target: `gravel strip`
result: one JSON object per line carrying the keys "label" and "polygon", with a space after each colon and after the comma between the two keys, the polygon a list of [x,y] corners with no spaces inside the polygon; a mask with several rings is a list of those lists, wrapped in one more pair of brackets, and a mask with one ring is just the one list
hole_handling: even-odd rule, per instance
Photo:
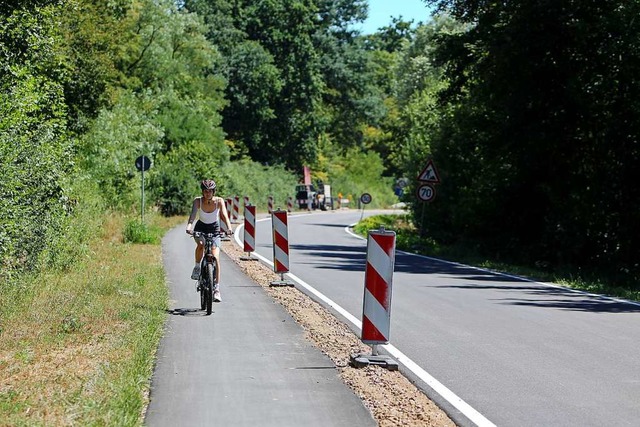
{"label": "gravel strip", "polygon": [[398,371],[392,371],[373,365],[362,368],[354,368],[349,363],[351,355],[360,353],[371,354],[371,348],[363,343],[345,324],[337,319],[326,309],[296,288],[290,287],[269,287],[270,282],[280,279],[280,275],[274,273],[272,269],[258,261],[244,261],[239,258],[246,255],[234,242],[223,242],[223,251],[252,279],[263,287],[265,291],[284,307],[303,328],[309,340],[332,360],[344,382],[359,396],[381,426],[456,426],[449,417],[412,383]]}

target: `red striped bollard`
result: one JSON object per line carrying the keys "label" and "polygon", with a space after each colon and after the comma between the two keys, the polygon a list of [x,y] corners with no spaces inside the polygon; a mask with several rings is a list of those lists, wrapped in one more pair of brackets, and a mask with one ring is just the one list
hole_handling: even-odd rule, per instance
{"label": "red striped bollard", "polygon": [[223,235],[221,238],[222,241],[229,241],[231,240],[227,233],[228,233],[229,229],[226,223],[226,222],[221,220],[220,222],[219,220],[220,226],[220,228],[224,234]]}
{"label": "red striped bollard", "polygon": [[281,274],[281,280],[270,282],[270,286],[293,286],[293,283],[284,279],[284,273],[289,272],[289,255],[288,232],[288,217],[286,211],[278,209],[272,212],[273,246],[274,272]]}
{"label": "red striped bollard", "polygon": [[243,209],[248,205],[250,205],[249,198],[248,196],[244,196],[243,199]]}
{"label": "red striped bollard", "polygon": [[377,345],[389,343],[390,317],[392,284],[395,256],[395,243],[396,233],[392,231],[387,231],[382,227],[378,230],[372,230],[368,232],[367,247],[367,259],[365,275],[365,285],[363,303],[362,330],[361,337],[362,342],[372,346],[372,355],[366,355],[360,354],[351,358],[353,364],[358,367],[365,366],[371,364],[381,365],[391,370],[398,370],[398,364],[392,358],[378,354]]}
{"label": "red striped bollard", "polygon": [[273,211],[273,206],[274,200],[272,196],[268,196],[268,212],[270,215]]}
{"label": "red striped bollard", "polygon": [[290,214],[292,212],[293,208],[293,199],[290,195],[287,200],[287,210]]}
{"label": "red striped bollard", "polygon": [[232,221],[233,221],[237,222],[239,218],[239,211],[240,197],[238,196],[234,196],[233,199],[233,205],[232,210],[233,208],[232,218],[233,216]]}
{"label": "red striped bollard", "polygon": [[244,251],[247,252],[247,256],[240,257],[241,260],[258,260],[255,258],[251,257],[251,252],[255,251],[255,236],[256,214],[256,206],[246,205],[244,208]]}
{"label": "red striped bollard", "polygon": [[232,220],[232,209],[233,203],[232,198],[225,198],[225,206],[230,220]]}
{"label": "red striped bollard", "polygon": [[227,211],[228,216],[230,220],[230,222],[234,223],[233,212],[233,198],[226,198],[225,200],[225,204]]}

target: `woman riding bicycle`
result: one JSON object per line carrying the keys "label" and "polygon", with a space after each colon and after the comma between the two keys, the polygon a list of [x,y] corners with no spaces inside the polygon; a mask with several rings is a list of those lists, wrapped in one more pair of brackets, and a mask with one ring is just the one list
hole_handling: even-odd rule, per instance
{"label": "woman riding bicycle", "polygon": [[[203,180],[201,183],[202,197],[196,197],[193,202],[191,211],[186,230],[187,234],[192,234],[196,232],[219,234],[219,218],[222,217],[222,220],[227,224],[228,234],[233,234],[231,223],[230,223],[224,200],[220,197],[215,196],[217,186],[213,180]],[[213,300],[217,302],[221,301],[219,288],[220,278],[220,264],[219,259],[220,249],[220,236],[215,239],[213,250],[216,262],[216,284],[213,296]],[[197,244],[195,251],[195,265],[191,275],[191,279],[198,280],[200,273],[200,263],[204,254],[204,242],[203,238],[194,237]],[[197,216],[198,220],[192,229],[193,223]]]}

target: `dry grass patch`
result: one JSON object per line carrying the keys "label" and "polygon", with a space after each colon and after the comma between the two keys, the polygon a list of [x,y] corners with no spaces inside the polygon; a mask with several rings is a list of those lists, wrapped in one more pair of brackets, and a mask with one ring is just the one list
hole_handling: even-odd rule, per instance
{"label": "dry grass patch", "polygon": [[123,218],[113,215],[105,222],[101,237],[91,242],[84,256],[67,273],[43,272],[23,285],[28,291],[3,320],[0,340],[0,425],[140,425],[155,353],[166,314],[167,291],[163,272],[160,246],[126,244],[122,242]]}

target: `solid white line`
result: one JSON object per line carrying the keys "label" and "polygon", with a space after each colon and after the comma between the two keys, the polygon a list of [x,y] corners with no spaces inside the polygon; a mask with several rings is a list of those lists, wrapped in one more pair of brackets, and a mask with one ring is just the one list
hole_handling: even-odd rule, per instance
{"label": "solid white line", "polygon": [[453,406],[457,409],[476,425],[482,427],[495,427],[495,425],[485,417],[450,390],[413,361],[391,344],[381,346],[386,350],[401,363],[423,381],[437,393]]}
{"label": "solid white line", "polygon": [[[427,372],[398,349],[394,346],[390,344],[380,346],[383,348],[396,359],[443,398],[475,424],[480,427],[496,427],[495,425]],[[329,306],[349,321],[358,329],[362,330],[362,322],[332,300],[298,277],[291,273],[285,273],[295,282]],[[255,252],[252,254],[265,263],[273,268],[273,262]],[[237,244],[242,247],[239,236],[238,230],[242,225],[236,228],[235,239]],[[362,237],[350,232],[347,226],[347,232],[352,235],[362,239]],[[265,218],[257,221],[271,220],[269,218]]]}

